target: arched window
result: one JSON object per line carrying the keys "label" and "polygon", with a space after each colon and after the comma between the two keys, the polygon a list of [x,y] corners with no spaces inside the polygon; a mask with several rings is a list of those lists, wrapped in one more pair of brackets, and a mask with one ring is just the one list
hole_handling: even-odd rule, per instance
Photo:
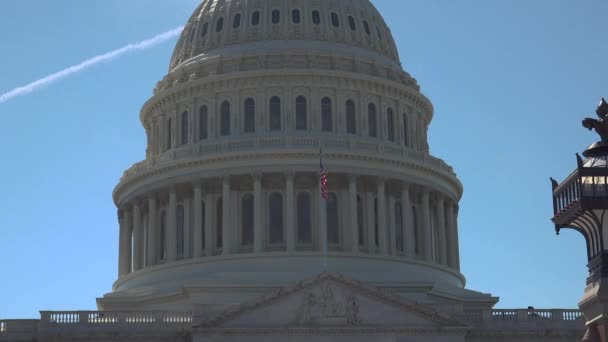
{"label": "arched window", "polygon": [[379,245],[379,230],[378,221],[379,223],[378,216],[379,212],[378,211],[378,201],[376,197],[374,200],[374,228],[375,242],[375,246],[378,247]]}
{"label": "arched window", "polygon": [[364,29],[367,35],[370,35],[371,33],[369,25],[367,21],[363,21]]}
{"label": "arched window", "polygon": [[334,27],[339,27],[339,19],[337,13],[333,12],[331,14],[331,22]]}
{"label": "arched window", "polygon": [[394,134],[394,118],[393,111],[390,107],[387,110],[387,137],[389,141],[394,142],[395,139]]}
{"label": "arched window", "polygon": [[400,202],[396,202],[395,205],[395,214],[394,212],[395,218],[396,246],[397,250],[403,252],[404,248],[403,243],[403,223],[402,206]]}
{"label": "arched window", "polygon": [[274,96],[270,100],[270,130],[272,131],[276,131],[281,129],[281,102],[279,97]]}
{"label": "arched window", "polygon": [[315,10],[313,10],[312,13],[312,20],[313,24],[318,25],[320,24],[321,20],[319,11]]}
{"label": "arched window", "polygon": [[421,249],[422,243],[418,240],[420,239],[422,235],[419,230],[420,230],[420,226],[418,221],[418,217],[417,210],[415,206],[412,206],[412,210],[413,232],[414,234],[413,239],[415,242],[415,254],[418,256],[422,255],[422,251]]}
{"label": "arched window", "polygon": [[166,137],[165,150],[167,150],[171,149],[172,145],[172,125],[171,118],[168,118],[167,121],[167,129],[166,127],[167,132]]}
{"label": "arched window", "polygon": [[321,121],[322,119],[322,131],[324,131],[328,132],[333,130],[333,122],[332,105],[332,101],[328,97],[324,97],[322,100],[322,109],[321,107],[322,116]]}
{"label": "arched window", "polygon": [[327,201],[327,214],[326,218],[327,228],[327,233],[328,243],[337,244],[339,243],[339,228],[338,205],[338,201],[337,197],[335,193],[329,193]]}
{"label": "arched window", "polygon": [[220,125],[220,135],[222,136],[226,136],[230,135],[230,126],[231,120],[230,115],[231,117],[230,110],[230,104],[228,101],[224,101],[221,105],[221,109],[220,110],[221,114]]}
{"label": "arched window", "polygon": [[244,106],[244,132],[248,133],[255,132],[255,101],[251,98],[249,98],[245,101]]}
{"label": "arched window", "polygon": [[377,137],[377,121],[376,108],[375,104],[371,103],[368,106],[368,124],[369,136],[372,137]]}
{"label": "arched window", "polygon": [[296,130],[306,130],[307,128],[307,105],[306,98],[302,96],[298,96],[296,99]]}
{"label": "arched window", "polygon": [[176,248],[178,257],[184,257],[184,231],[185,227],[184,224],[185,214],[183,205],[178,205],[176,209],[176,241],[177,245]]}
{"label": "arched window", "polygon": [[207,106],[202,105],[200,109],[199,114],[199,140],[203,140],[208,138],[208,110]]}
{"label": "arched window", "polygon": [[204,37],[206,36],[208,32],[209,24],[208,22],[205,22],[203,25],[201,33],[201,36]]}
{"label": "arched window", "polygon": [[379,27],[377,26],[376,25],[376,30],[378,37],[379,40],[382,40],[382,35]]}
{"label": "arched window", "polygon": [[347,133],[350,134],[356,134],[356,113],[355,104],[352,100],[348,100],[346,103],[346,123]]}
{"label": "arched window", "polygon": [[241,222],[242,226],[241,233],[241,240],[243,245],[252,245],[254,241],[254,200],[252,194],[247,194],[242,198],[241,203]]}
{"label": "arched window", "polygon": [[297,199],[297,235],[299,243],[312,243],[311,222],[311,214],[310,193],[303,192],[298,194]]}
{"label": "arched window", "polygon": [[182,113],[181,120],[181,144],[183,145],[188,144],[188,140],[189,136],[188,135],[189,115],[187,111],[186,111]]}
{"label": "arched window", "polygon": [[217,199],[216,206],[216,247],[218,248],[222,248],[223,244],[223,201],[222,197],[221,197]]}
{"label": "arched window", "polygon": [[274,24],[278,24],[280,21],[280,11],[277,9],[276,9],[272,11],[272,23]]}
{"label": "arched window", "polygon": [[357,30],[356,29],[356,25],[355,20],[352,16],[348,16],[348,20],[350,29],[353,31]]}
{"label": "arched window", "polygon": [[403,142],[405,146],[409,146],[408,137],[408,119],[406,114],[404,112],[403,117]]}
{"label": "arched window", "polygon": [[293,11],[292,9],[292,22],[297,24],[300,23],[301,20],[300,15],[300,11],[298,9],[294,9]]}
{"label": "arched window", "polygon": [[252,26],[256,26],[259,25],[260,21],[260,11],[254,11],[252,15],[251,22]]}
{"label": "arched window", "polygon": [[160,217],[160,222],[159,243],[159,257],[161,261],[165,260],[166,258],[166,228],[167,224],[166,219],[166,215],[164,211],[162,211]]}
{"label": "arched window", "polygon": [[239,28],[241,24],[241,14],[239,13],[233,17],[233,28]]}
{"label": "arched window", "polygon": [[216,32],[221,32],[223,28],[224,20],[224,19],[225,18],[221,17],[217,20],[216,25]]}
{"label": "arched window", "polygon": [[283,242],[283,199],[281,194],[277,193],[272,193],[269,198],[269,210],[268,214],[269,220],[269,225],[270,243],[279,243]]}
{"label": "arched window", "polygon": [[363,246],[365,242],[365,237],[363,219],[364,221],[363,208],[363,202],[361,197],[357,195],[357,208],[358,236],[358,242],[360,246]]}

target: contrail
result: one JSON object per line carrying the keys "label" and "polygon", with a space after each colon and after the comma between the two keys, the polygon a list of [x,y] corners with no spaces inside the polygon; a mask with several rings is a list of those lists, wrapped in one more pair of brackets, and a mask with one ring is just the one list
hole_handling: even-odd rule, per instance
{"label": "contrail", "polygon": [[71,75],[85,70],[99,63],[115,59],[129,52],[136,50],[143,50],[164,42],[179,35],[184,28],[181,26],[140,42],[131,44],[104,54],[93,57],[84,61],[79,64],[72,66],[30,83],[24,86],[18,87],[5,93],[0,96],[0,103],[5,102],[15,97],[25,95],[45,86],[56,82]]}

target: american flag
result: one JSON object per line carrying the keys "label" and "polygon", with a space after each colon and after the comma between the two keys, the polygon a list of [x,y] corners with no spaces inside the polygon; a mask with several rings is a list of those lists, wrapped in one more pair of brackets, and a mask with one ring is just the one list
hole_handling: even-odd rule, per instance
{"label": "american flag", "polygon": [[327,175],[325,171],[323,166],[321,156],[320,158],[320,179],[321,195],[326,201],[328,198],[328,184]]}

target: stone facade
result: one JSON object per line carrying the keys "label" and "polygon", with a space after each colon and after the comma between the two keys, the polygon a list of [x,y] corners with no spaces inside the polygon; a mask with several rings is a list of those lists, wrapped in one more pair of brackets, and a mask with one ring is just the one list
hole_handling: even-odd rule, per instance
{"label": "stone facade", "polygon": [[[458,202],[464,189],[450,166],[429,154],[426,132],[433,116],[432,103],[422,94],[415,80],[402,69],[391,32],[369,0],[204,0],[190,18],[176,46],[167,75],[155,87],[153,96],[143,106],[140,117],[148,138],[146,158],[125,171],[113,194],[120,230],[118,277],[112,291],[97,300],[99,312],[42,312],[40,320],[0,321],[0,341],[32,340],[57,341],[83,340],[210,341],[515,341],[573,341],[581,338],[584,323],[577,310],[492,310],[499,298],[467,289],[460,268],[458,240]],[[328,175],[328,200],[321,198],[320,158]]]}

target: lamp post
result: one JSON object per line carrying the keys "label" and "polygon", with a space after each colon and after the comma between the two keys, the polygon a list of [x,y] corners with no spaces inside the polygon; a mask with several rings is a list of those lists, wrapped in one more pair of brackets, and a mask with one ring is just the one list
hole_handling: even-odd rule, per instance
{"label": "lamp post", "polygon": [[585,118],[582,123],[584,127],[590,130],[594,129],[600,136],[601,140],[595,143],[582,153],[584,158],[577,154],[577,167],[561,184],[552,179],[554,215],[552,219],[557,234],[564,228],[574,229],[584,236],[586,243],[589,274],[586,284],[584,296],[578,304],[587,321],[586,333],[582,341],[608,341],[608,163],[608,104],[603,98],[595,113],[600,119]]}

